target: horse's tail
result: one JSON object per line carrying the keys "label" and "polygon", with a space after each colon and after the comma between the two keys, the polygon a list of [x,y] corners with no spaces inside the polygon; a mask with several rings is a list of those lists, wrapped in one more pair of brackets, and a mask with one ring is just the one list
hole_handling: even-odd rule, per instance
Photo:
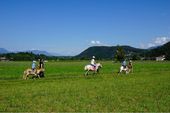
{"label": "horse's tail", "polygon": [[26,79],[26,76],[27,72],[25,70],[23,73],[23,79]]}
{"label": "horse's tail", "polygon": [[87,66],[85,66],[84,68],[85,72],[87,70]]}

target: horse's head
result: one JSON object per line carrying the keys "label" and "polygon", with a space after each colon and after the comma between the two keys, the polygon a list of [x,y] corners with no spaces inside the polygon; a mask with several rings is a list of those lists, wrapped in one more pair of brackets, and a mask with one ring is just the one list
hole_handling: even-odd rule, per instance
{"label": "horse's head", "polygon": [[95,65],[99,68],[102,68],[102,65],[99,63],[98,63]]}

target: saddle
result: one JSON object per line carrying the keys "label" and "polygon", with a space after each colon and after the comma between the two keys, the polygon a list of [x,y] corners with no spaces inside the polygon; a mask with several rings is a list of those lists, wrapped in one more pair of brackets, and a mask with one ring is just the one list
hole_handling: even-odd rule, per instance
{"label": "saddle", "polygon": [[126,69],[127,66],[122,65],[124,70],[125,69]]}
{"label": "saddle", "polygon": [[37,71],[36,69],[32,70],[31,68],[28,72],[29,74],[36,75]]}
{"label": "saddle", "polygon": [[92,70],[95,71],[96,70],[96,66],[92,65],[90,66],[92,66]]}

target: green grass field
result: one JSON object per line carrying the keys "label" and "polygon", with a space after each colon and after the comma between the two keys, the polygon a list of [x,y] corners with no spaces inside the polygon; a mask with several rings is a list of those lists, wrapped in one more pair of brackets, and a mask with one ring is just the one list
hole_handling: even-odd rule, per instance
{"label": "green grass field", "polygon": [[31,67],[31,62],[0,62],[0,112],[123,112],[170,112],[170,62],[158,62],[150,61],[138,62],[134,62],[134,73],[126,75],[125,74],[117,75],[120,64],[109,61],[105,61],[101,62],[103,66],[99,75],[89,75],[88,77],[84,77],[84,67],[89,61],[69,61],[67,62],[47,62],[45,65],[46,69],[45,74],[45,78],[40,79],[36,79],[22,80],[22,76],[23,72],[26,68]]}

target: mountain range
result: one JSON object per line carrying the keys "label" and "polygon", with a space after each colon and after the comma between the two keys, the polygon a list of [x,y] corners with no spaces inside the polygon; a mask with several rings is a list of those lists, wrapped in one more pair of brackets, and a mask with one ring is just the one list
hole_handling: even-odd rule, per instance
{"label": "mountain range", "polygon": [[[28,50],[26,51],[18,51],[21,52],[27,52],[32,53],[38,55],[38,54],[42,54],[48,56],[62,56],[62,55],[55,53],[50,53],[46,51],[38,50]],[[3,48],[0,48],[0,54],[13,53],[19,53],[15,51],[11,51],[13,52],[7,50]]]}
{"label": "mountain range", "polygon": [[9,52],[9,51],[3,48],[0,48],[0,54],[10,53]]}
{"label": "mountain range", "polygon": [[[76,59],[91,59],[92,56],[96,56],[96,58],[103,59],[113,59],[115,51],[116,52],[118,48],[119,47],[123,48],[124,51],[126,55],[136,55],[140,57],[145,57],[152,58],[158,56],[164,55],[168,58],[165,59],[170,59],[170,42],[167,43],[163,45],[151,48],[145,49],[136,48],[129,46],[118,46],[120,45],[116,46],[93,46],[88,48],[79,54],[71,58]],[[58,54],[55,54],[55,55],[45,51],[35,50],[28,50],[30,51],[25,51],[23,52],[28,52],[33,53],[37,55],[38,54],[43,54],[47,56],[62,56]],[[11,52],[3,48],[0,48],[0,54],[7,53],[11,53]],[[12,53],[16,53],[18,52],[14,52]]]}

